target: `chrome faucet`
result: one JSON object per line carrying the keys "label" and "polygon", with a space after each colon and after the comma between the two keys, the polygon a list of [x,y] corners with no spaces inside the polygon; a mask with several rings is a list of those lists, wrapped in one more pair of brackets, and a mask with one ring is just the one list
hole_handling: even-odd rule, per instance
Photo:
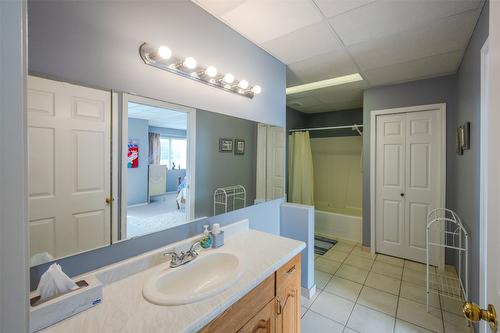
{"label": "chrome faucet", "polygon": [[163,254],[165,256],[170,255],[171,257],[170,266],[171,268],[175,268],[183,265],[195,259],[198,255],[197,249],[200,247],[200,242],[195,242],[190,248],[187,252],[180,252],[180,254],[174,251],[170,251]]}

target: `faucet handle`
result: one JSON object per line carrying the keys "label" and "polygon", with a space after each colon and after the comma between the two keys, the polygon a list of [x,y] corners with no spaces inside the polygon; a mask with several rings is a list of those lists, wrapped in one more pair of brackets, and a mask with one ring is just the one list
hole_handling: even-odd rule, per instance
{"label": "faucet handle", "polygon": [[180,261],[184,257],[184,253],[182,251],[180,255],[175,251],[169,251],[164,253],[163,252],[163,256],[167,256],[170,255],[171,257],[171,261],[175,263],[176,262]]}
{"label": "faucet handle", "polygon": [[187,253],[191,255],[196,255],[194,256],[198,255],[197,250],[201,247],[201,243],[198,241],[191,245],[191,246],[188,252]]}

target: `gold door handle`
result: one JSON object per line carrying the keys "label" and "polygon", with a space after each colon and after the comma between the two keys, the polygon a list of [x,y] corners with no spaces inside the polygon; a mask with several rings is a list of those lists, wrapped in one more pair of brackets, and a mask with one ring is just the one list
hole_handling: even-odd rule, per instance
{"label": "gold door handle", "polygon": [[484,320],[488,322],[492,331],[495,332],[497,331],[497,327],[496,312],[495,307],[491,304],[489,304],[487,309],[482,309],[476,304],[472,302],[465,302],[463,306],[463,313],[466,318],[470,321],[475,322],[479,322],[480,320]]}
{"label": "gold door handle", "polygon": [[114,198],[112,197],[107,197],[105,200],[106,204],[111,204],[114,200]]}

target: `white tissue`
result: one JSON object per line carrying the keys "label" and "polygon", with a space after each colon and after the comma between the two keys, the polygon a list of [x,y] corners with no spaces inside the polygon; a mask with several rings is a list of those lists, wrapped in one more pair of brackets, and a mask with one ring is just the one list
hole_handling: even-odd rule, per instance
{"label": "white tissue", "polygon": [[40,296],[40,303],[46,300],[71,290],[78,289],[78,287],[62,270],[59,264],[53,263],[49,268],[41,277],[37,290]]}

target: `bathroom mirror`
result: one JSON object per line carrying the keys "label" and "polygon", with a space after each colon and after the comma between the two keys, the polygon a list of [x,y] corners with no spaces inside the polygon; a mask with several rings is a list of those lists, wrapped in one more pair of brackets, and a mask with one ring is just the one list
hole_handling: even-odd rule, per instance
{"label": "bathroom mirror", "polygon": [[30,253],[32,266],[120,241],[175,227],[201,217],[222,214],[264,201],[284,197],[284,152],[285,134],[283,128],[140,96],[30,75],[28,79],[28,116]]}

